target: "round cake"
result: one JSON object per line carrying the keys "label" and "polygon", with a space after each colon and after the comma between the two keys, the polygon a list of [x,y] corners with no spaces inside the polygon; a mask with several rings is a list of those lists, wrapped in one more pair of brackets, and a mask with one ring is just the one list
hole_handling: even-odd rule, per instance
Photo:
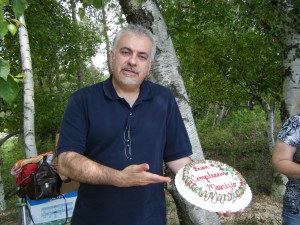
{"label": "round cake", "polygon": [[235,212],[248,206],[252,199],[252,193],[246,181],[240,173],[232,167],[222,162],[211,160],[200,160],[189,163],[180,169],[175,178],[175,183],[179,193],[188,201],[193,204],[204,209],[215,212],[224,212],[228,210]]}

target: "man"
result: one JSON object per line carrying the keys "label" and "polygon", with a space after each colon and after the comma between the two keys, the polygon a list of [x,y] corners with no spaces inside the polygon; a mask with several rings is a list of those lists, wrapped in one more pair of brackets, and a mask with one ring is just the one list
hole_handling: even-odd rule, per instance
{"label": "man", "polygon": [[163,176],[163,161],[176,174],[179,169],[192,160],[188,156],[192,154],[190,141],[174,97],[168,89],[145,80],[153,63],[156,47],[152,34],[141,26],[131,25],[121,30],[115,37],[110,55],[111,67],[113,75],[105,81],[76,91],[69,100],[62,123],[58,146],[59,160],[59,173],[80,182],[77,201],[72,219],[72,225],[166,225],[166,209],[164,193],[164,182],[170,182],[170,178]]}

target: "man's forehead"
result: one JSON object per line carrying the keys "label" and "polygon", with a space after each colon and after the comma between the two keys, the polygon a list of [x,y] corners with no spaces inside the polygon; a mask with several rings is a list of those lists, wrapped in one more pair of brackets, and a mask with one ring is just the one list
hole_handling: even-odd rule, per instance
{"label": "man's forehead", "polygon": [[149,37],[148,38],[145,34],[127,33],[123,33],[121,36],[117,45],[117,48],[122,49],[127,48],[125,49],[129,49],[133,51],[144,52],[148,54],[150,54],[151,53],[152,43]]}

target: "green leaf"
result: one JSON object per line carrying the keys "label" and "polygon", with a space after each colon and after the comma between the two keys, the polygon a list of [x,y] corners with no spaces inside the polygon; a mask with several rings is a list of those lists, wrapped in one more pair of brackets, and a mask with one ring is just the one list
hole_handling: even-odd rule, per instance
{"label": "green leaf", "polygon": [[83,8],[79,8],[79,14],[81,21],[85,16],[85,9]]}
{"label": "green leaf", "polygon": [[23,14],[28,5],[27,1],[25,0],[13,0],[13,6],[12,8],[16,16],[19,17]]}
{"label": "green leaf", "polygon": [[19,20],[15,19],[11,19],[11,21],[15,22],[18,26],[24,26]]}
{"label": "green leaf", "polygon": [[9,0],[0,0],[0,4],[7,5],[9,4]]}
{"label": "green leaf", "polygon": [[93,2],[93,6],[98,9],[102,8],[103,6],[103,0],[94,0]]}
{"label": "green leaf", "polygon": [[3,80],[5,79],[0,78],[0,98],[2,98],[10,105],[12,104],[14,100],[17,96],[20,90],[19,86],[18,85],[15,81],[12,76],[9,75],[7,81]]}
{"label": "green leaf", "polygon": [[93,0],[84,0],[83,2],[89,5],[92,5],[93,4]]}
{"label": "green leaf", "polygon": [[17,30],[16,26],[14,24],[10,23],[10,25],[9,23],[7,27],[10,32],[13,36],[16,34]]}
{"label": "green leaf", "polygon": [[23,73],[19,73],[18,75],[14,75],[14,80],[18,83],[21,81],[25,78],[25,74]]}
{"label": "green leaf", "polygon": [[1,4],[1,0],[0,1],[0,21],[3,20],[4,20],[4,14],[3,5]]}
{"label": "green leaf", "polygon": [[6,82],[7,78],[7,77],[10,71],[10,68],[9,61],[5,60],[1,58],[0,59],[0,78],[4,79]]}
{"label": "green leaf", "polygon": [[8,27],[7,29],[8,24],[5,20],[1,20],[3,21],[0,21],[0,38],[2,38],[7,34],[8,30]]}

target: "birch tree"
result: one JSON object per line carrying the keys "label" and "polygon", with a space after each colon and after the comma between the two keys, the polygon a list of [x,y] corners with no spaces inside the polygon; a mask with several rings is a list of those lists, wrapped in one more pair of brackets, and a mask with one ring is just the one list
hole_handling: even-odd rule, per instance
{"label": "birch tree", "polygon": [[23,110],[24,114],[23,118],[24,142],[26,157],[27,158],[38,155],[37,154],[35,139],[34,116],[35,112],[34,101],[34,85],[33,78],[32,65],[30,51],[29,38],[27,30],[26,25],[24,14],[19,17],[19,20],[22,24],[22,26],[19,26],[19,39],[21,58],[22,66],[22,70],[25,76],[24,81]]}
{"label": "birch tree", "polygon": [[0,173],[0,212],[5,210],[6,208],[6,203],[4,199],[4,188],[2,176]]}
{"label": "birch tree", "polygon": [[[285,35],[284,44],[285,54],[284,65],[285,69],[284,74],[283,93],[283,97],[286,110],[288,115],[282,115],[283,119],[286,119],[291,116],[300,113],[300,58],[299,54],[300,48],[300,35],[299,31],[300,25],[299,16],[300,4],[295,1],[277,1],[283,7],[280,13],[284,15],[282,23],[283,25],[282,29]],[[274,172],[274,179],[272,187],[272,196],[277,200],[281,201],[285,190],[285,185],[287,181],[287,177],[285,175]]]}
{"label": "birch tree", "polygon": [[[126,17],[128,23],[134,23],[143,25],[153,32],[156,38],[157,44],[157,52],[154,65],[152,67],[150,78],[153,81],[161,84],[171,89],[175,96],[177,101],[191,141],[193,149],[192,160],[204,159],[204,157],[191,110],[180,70],[180,65],[175,52],[173,44],[163,17],[155,1],[147,0],[140,4],[132,0],[118,0]],[[168,185],[168,189],[173,197],[176,204],[180,219],[181,224],[220,224],[219,217],[215,214],[194,206],[183,200],[177,191],[173,179],[172,183]]]}
{"label": "birch tree", "polygon": [[76,54],[77,70],[78,88],[78,89],[82,87],[83,85],[83,63],[81,54],[80,35],[79,26],[77,18],[77,13],[75,0],[72,0],[70,1],[71,3],[72,17],[74,25],[76,28],[77,35],[75,36],[76,40],[76,44],[75,48],[76,50]]}
{"label": "birch tree", "polygon": [[[289,117],[296,114],[300,114],[300,58],[299,54],[300,48],[300,35],[299,30],[295,27],[291,27],[286,22],[285,30],[286,36],[285,41],[286,51],[284,63],[285,68],[285,72],[283,88],[283,95],[285,104]],[[288,4],[286,10],[287,14],[290,14],[291,12],[296,10],[292,4]]]}

